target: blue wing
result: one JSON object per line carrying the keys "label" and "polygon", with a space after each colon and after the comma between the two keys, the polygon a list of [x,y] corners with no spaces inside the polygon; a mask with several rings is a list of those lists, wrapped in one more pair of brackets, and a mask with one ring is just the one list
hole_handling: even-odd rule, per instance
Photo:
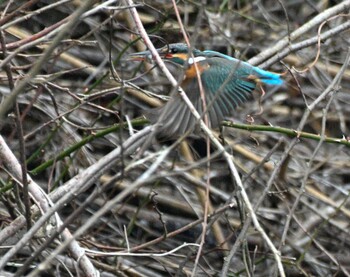
{"label": "blue wing", "polygon": [[222,53],[210,50],[206,50],[202,52],[204,53],[206,57],[218,57],[233,61],[237,63],[241,63],[252,68],[253,73],[259,78],[262,83],[269,85],[282,85],[283,81],[280,74],[270,72],[253,66],[246,62],[241,61],[230,56],[223,54]]}

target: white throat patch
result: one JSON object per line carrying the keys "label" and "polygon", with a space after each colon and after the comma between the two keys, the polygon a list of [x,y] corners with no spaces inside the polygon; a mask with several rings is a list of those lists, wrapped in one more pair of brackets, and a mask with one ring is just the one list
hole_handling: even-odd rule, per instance
{"label": "white throat patch", "polygon": [[195,63],[198,62],[206,60],[206,58],[204,57],[195,57],[193,58],[189,58],[188,62],[190,65]]}

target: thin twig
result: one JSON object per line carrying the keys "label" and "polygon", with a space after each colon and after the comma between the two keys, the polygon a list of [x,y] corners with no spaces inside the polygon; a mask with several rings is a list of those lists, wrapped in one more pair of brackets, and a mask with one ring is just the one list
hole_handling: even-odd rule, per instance
{"label": "thin twig", "polygon": [[264,61],[280,51],[288,47],[289,40],[293,41],[307,32],[312,28],[319,25],[324,21],[333,16],[339,13],[346,11],[350,6],[350,0],[346,0],[328,9],[314,17],[309,21],[296,30],[290,34],[290,40],[288,36],[275,44],[275,46],[269,48],[253,58],[249,60],[249,63],[253,65],[257,65],[262,63]]}
{"label": "thin twig", "polygon": [[[350,49],[349,47],[348,52],[343,65],[341,69],[333,80],[330,84],[325,90],[308,108],[305,112],[303,117],[298,127],[298,131],[299,130],[303,129],[306,121],[312,111],[320,101],[324,99],[329,93],[333,92],[333,93],[339,90],[339,85],[341,81],[343,75],[350,62]],[[300,188],[300,191],[291,209],[285,225],[284,230],[281,241],[281,245],[283,245],[288,232],[293,213],[294,213],[305,190],[306,183],[311,169],[311,164],[324,140],[325,124],[325,117],[323,117],[323,124],[322,133],[319,142],[312,155],[310,159],[310,164],[304,176],[304,178]]]}
{"label": "thin twig", "polygon": [[[295,137],[299,139],[303,138],[312,140],[319,141],[321,140],[321,136],[318,134],[314,134],[302,131],[295,130],[283,127],[272,126],[268,125],[259,125],[243,124],[226,121],[223,121],[221,125],[232,128],[246,130],[248,131],[267,132],[281,133],[291,137]],[[323,138],[325,143],[331,143],[344,145],[348,147],[350,147],[350,142],[348,138],[338,138],[326,137],[326,136]]]}

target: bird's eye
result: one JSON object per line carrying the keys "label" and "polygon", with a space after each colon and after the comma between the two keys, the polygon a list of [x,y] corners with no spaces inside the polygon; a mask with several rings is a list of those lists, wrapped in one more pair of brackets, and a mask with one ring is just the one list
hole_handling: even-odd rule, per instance
{"label": "bird's eye", "polygon": [[170,51],[173,55],[174,54],[178,52],[178,49],[174,48],[171,48]]}

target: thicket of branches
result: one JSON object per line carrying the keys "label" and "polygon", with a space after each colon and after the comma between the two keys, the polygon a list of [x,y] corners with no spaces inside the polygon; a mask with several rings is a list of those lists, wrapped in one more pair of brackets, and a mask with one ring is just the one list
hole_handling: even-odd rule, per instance
{"label": "thicket of branches", "polygon": [[[349,1],[194,1],[49,1],[32,0],[28,1],[1,1],[0,34],[0,201],[1,222],[0,241],[0,276],[350,276],[350,204],[348,199],[350,186],[350,134],[349,129],[350,107],[350,38]],[[169,43],[186,41],[186,36],[195,48],[219,51],[275,72],[284,73],[285,84],[279,87],[264,87],[265,95],[257,91],[253,100],[238,108],[219,130],[202,130],[199,135],[167,140],[154,136],[155,129],[144,116],[146,110],[164,105],[182,73],[179,68],[169,67],[175,78],[169,76],[161,64],[129,61],[128,54]]]}

